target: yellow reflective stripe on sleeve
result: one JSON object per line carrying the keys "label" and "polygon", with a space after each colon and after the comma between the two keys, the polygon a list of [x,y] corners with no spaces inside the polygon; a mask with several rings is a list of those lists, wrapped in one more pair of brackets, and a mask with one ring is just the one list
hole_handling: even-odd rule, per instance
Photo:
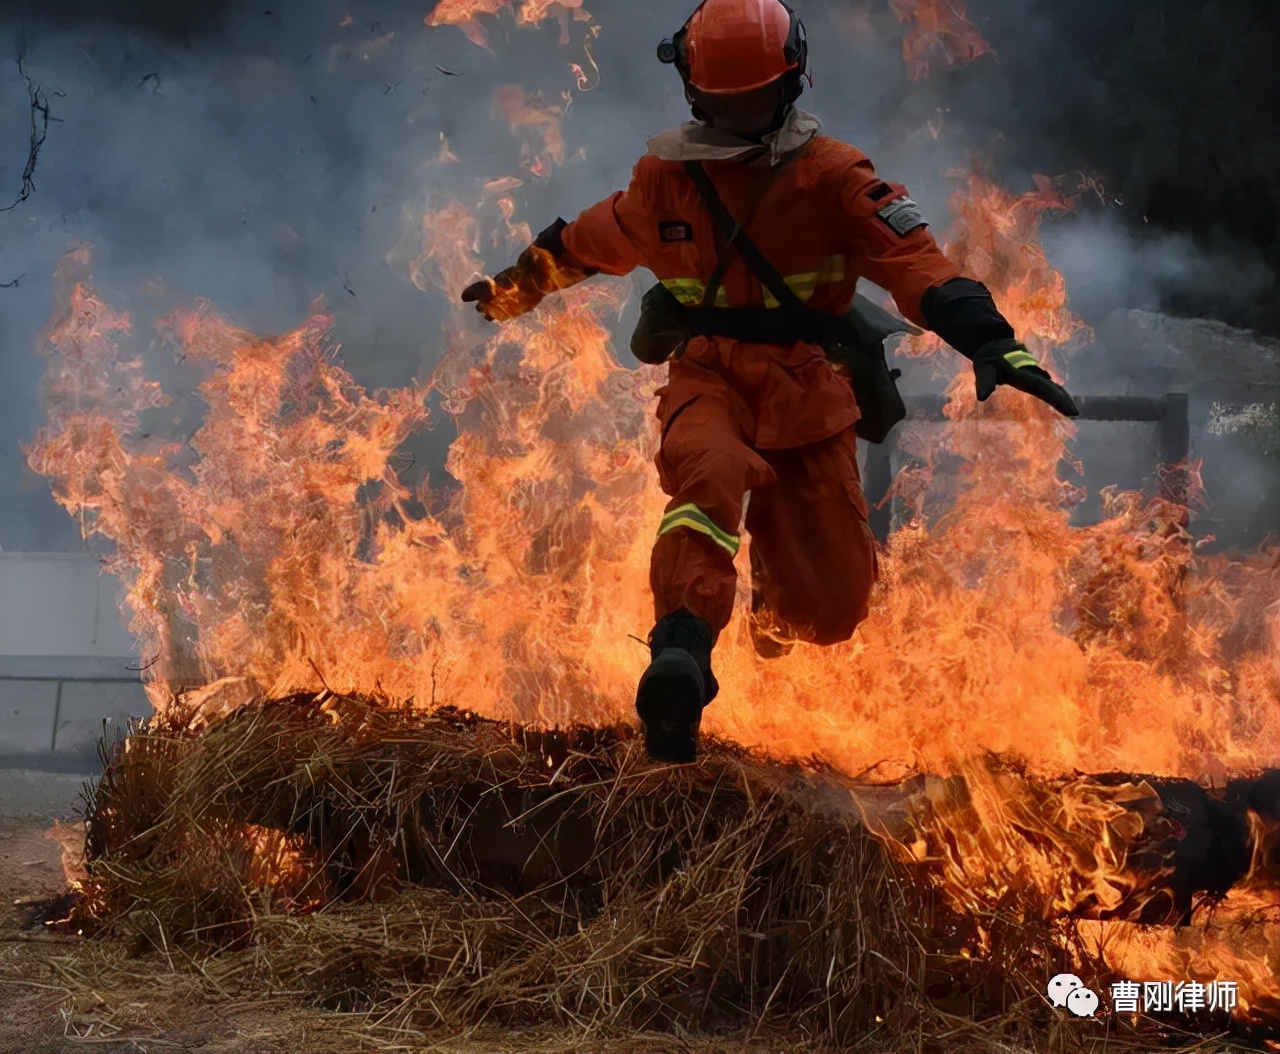
{"label": "yellow reflective stripe on sleeve", "polygon": [[1016,368],[1022,368],[1030,366],[1038,366],[1038,363],[1034,356],[1023,350],[1016,350],[1006,354],[1004,358],[1010,365]]}
{"label": "yellow reflective stripe on sleeve", "polygon": [[663,285],[683,304],[690,305],[698,304],[705,290],[704,284],[696,279],[679,278],[661,279]]}
{"label": "yellow reflective stripe on sleeve", "polygon": [[670,511],[663,517],[657,533],[660,536],[678,527],[687,527],[706,535],[729,553],[731,557],[736,556],[740,545],[739,538],[720,529],[703,511],[693,504],[685,504]]}
{"label": "yellow reflective stripe on sleeve", "polygon": [[[818,271],[784,276],[784,281],[800,300],[805,301],[811,298],[818,286],[843,281],[845,276],[843,255],[837,255],[828,258]],[[779,306],[778,301],[767,288],[763,290],[765,306],[771,308]]]}

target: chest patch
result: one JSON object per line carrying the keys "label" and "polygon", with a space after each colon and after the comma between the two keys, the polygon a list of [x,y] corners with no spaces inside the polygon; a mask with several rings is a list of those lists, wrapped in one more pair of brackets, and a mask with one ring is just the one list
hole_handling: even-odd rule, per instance
{"label": "chest patch", "polygon": [[878,216],[900,236],[904,236],[917,227],[925,226],[927,222],[924,218],[917,204],[909,197],[899,197],[876,212]]}
{"label": "chest patch", "polygon": [[660,240],[665,243],[684,241],[691,241],[693,236],[691,224],[681,221],[660,221],[658,224]]}

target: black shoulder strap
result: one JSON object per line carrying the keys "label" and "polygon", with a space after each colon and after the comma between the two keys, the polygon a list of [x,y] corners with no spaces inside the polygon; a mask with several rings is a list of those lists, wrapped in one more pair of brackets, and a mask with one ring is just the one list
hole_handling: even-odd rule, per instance
{"label": "black shoulder strap", "polygon": [[712,306],[721,285],[724,273],[729,263],[729,250],[732,245],[732,239],[717,247],[717,257],[715,267],[705,288],[703,297],[699,306],[704,307]]}
{"label": "black shoulder strap", "polygon": [[684,163],[684,168],[694,181],[727,247],[734,244],[749,268],[778,301],[780,305],[792,310],[803,312],[808,310],[752,241],[741,226],[728,211],[701,163],[692,161]]}

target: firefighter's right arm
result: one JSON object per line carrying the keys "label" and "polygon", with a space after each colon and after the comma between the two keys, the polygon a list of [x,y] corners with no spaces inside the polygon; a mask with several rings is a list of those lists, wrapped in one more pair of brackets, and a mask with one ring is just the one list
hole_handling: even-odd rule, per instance
{"label": "firefighter's right arm", "polygon": [[644,222],[648,213],[644,193],[652,167],[644,158],[635,167],[629,188],[613,194],[584,211],[578,218],[568,224],[561,218],[545,230],[519,258],[516,264],[490,278],[486,277],[468,286],[461,294],[462,301],[476,303],[477,310],[491,321],[505,321],[532,310],[550,293],[576,284],[597,273],[625,275],[644,262],[642,232],[653,224]]}
{"label": "firefighter's right arm", "polygon": [[484,277],[465,288],[459,297],[463,302],[476,304],[477,311],[490,321],[504,322],[533,310],[550,293],[580,283],[596,271],[578,266],[566,257],[561,237],[566,222],[558,218],[555,223],[540,233],[533,243],[521,253],[515,264],[490,277]]}

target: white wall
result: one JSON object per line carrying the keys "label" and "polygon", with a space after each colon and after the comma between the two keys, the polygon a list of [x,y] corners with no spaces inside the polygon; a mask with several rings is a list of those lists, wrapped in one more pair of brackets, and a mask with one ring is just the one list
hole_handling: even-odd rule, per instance
{"label": "white wall", "polygon": [[0,655],[107,657],[132,656],[135,650],[132,638],[126,630],[119,610],[120,584],[114,576],[102,574],[96,556],[89,553],[0,553]]}
{"label": "white wall", "polygon": [[0,553],[0,767],[60,768],[89,772],[95,769],[98,740],[118,734],[130,719],[151,713],[137,669],[137,655],[119,610],[120,584],[113,576],[101,574],[96,556],[88,553],[23,553]]}

